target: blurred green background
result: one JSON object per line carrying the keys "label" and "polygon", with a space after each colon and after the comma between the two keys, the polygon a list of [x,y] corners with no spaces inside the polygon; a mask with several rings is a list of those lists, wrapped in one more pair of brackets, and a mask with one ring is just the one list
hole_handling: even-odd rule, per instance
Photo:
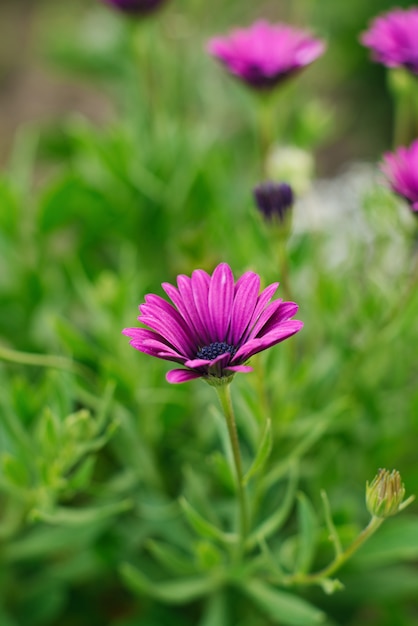
{"label": "blurred green background", "polygon": [[[160,14],[137,25],[94,1],[38,2],[11,0],[0,5],[0,277],[0,451],[0,626],[160,626],[178,624],[261,626],[282,622],[253,603],[234,585],[210,600],[192,598],[183,586],[184,601],[176,607],[161,601],[158,591],[182,572],[199,579],[224,565],[220,547],[189,528],[177,503],[182,494],[211,522],[228,525],[233,517],[233,489],[230,472],[221,454],[222,434],[216,402],[203,382],[173,387],[164,382],[167,365],[130,349],[121,328],[135,325],[138,305],[147,292],[163,293],[159,284],[201,266],[209,271],[221,260],[230,263],[237,277],[249,267],[260,274],[264,285],[280,279],[277,242],[256,213],[250,193],[260,177],[254,98],[203,51],[207,37],[263,16],[308,27],[329,42],[326,54],[277,95],[277,144],[297,146],[314,155],[317,181],[295,207],[295,230],[287,245],[291,292],[306,326],[300,335],[260,358],[254,375],[235,377],[233,388],[244,461],[248,465],[256,449],[262,421],[267,413],[273,418],[274,448],[266,470],[268,487],[257,511],[257,522],[283,506],[293,465],[299,463],[299,485],[317,512],[314,570],[326,564],[331,552],[320,506],[320,489],[326,488],[342,539],[347,544],[367,522],[363,487],[380,466],[399,468],[409,493],[418,493],[417,439],[418,435],[416,245],[416,224],[406,208],[381,186],[374,164],[392,144],[393,113],[385,68],[373,63],[357,39],[372,17],[391,5],[377,0],[279,2],[171,0]],[[418,616],[418,525],[415,504],[407,512],[390,521],[339,575],[346,589],[329,597],[320,589],[296,589],[296,594],[327,612],[328,626],[415,626]],[[271,542],[271,550],[284,569],[292,569],[297,551],[297,505],[292,504],[286,522]],[[127,581],[125,563],[138,567],[154,583],[136,593]],[[176,558],[161,550],[174,545]]]}

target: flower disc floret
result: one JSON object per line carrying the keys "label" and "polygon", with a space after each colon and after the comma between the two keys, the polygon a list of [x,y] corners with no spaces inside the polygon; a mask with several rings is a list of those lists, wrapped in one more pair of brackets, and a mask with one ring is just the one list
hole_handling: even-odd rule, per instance
{"label": "flower disc floret", "polygon": [[371,49],[373,59],[389,67],[404,67],[414,74],[418,74],[418,7],[412,7],[404,10],[396,9],[375,18],[372,22],[368,31],[362,34],[360,40],[367,47]]}
{"label": "flower disc floret", "polygon": [[418,140],[416,140],[408,147],[400,147],[393,153],[385,153],[381,168],[386,177],[391,188],[394,192],[405,199],[409,204],[413,212],[418,214]]}
{"label": "flower disc floret", "polygon": [[313,38],[308,32],[283,23],[271,24],[264,20],[259,20],[246,29],[242,28],[233,30],[230,34],[224,37],[215,37],[208,41],[207,51],[216,58],[226,67],[229,72],[251,86],[258,89],[269,89],[316,60],[325,50],[325,43],[321,40]]}
{"label": "flower disc floret", "polygon": [[165,282],[162,286],[172,303],[157,295],[150,294],[145,297],[145,303],[140,305],[140,315],[138,319],[146,328],[127,328],[121,331],[131,339],[130,344],[143,353],[180,364],[183,368],[171,370],[167,375],[167,380],[172,383],[180,383],[200,377],[213,383],[229,380],[236,373],[253,371],[247,362],[253,355],[277,344],[298,332],[303,326],[302,322],[292,319],[298,309],[297,304],[280,300],[271,301],[279,283],[270,285],[260,293],[260,277],[252,272],[247,272],[235,282],[231,268],[226,263],[220,263],[211,276],[202,270],[195,270],[190,277],[181,274],[177,279],[177,287]]}

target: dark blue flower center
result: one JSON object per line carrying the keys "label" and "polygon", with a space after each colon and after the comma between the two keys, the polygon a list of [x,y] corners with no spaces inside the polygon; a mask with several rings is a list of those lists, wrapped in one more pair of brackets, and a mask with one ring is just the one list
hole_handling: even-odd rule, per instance
{"label": "dark blue flower center", "polygon": [[230,353],[233,357],[238,349],[236,347],[225,342],[214,342],[209,345],[203,347],[197,351],[196,356],[199,359],[212,360],[221,355],[226,353]]}

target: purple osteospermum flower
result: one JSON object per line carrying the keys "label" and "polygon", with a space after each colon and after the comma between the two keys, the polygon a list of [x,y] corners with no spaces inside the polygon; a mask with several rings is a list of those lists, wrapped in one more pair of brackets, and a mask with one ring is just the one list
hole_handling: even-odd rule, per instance
{"label": "purple osteospermum flower", "polygon": [[418,140],[415,140],[408,148],[400,147],[393,153],[385,153],[381,169],[386,176],[393,191],[404,198],[410,205],[412,210],[418,214]]}
{"label": "purple osteospermum flower", "polygon": [[294,198],[292,188],[287,183],[263,182],[254,189],[254,197],[258,208],[267,221],[277,220],[282,224],[288,215],[293,205]]}
{"label": "purple osteospermum flower", "polygon": [[300,330],[304,323],[291,319],[299,308],[294,302],[270,301],[277,288],[278,282],[269,286],[260,293],[260,277],[252,272],[246,272],[236,283],[231,269],[225,262],[216,267],[211,277],[204,270],[195,270],[190,278],[181,274],[177,279],[177,288],[168,283],[163,283],[163,288],[172,301],[173,305],[157,295],[149,294],[139,308],[141,313],[137,320],[150,328],[128,328],[123,330],[124,334],[131,338],[130,345],[147,354],[183,365],[186,369],[175,369],[168,372],[167,380],[172,383],[179,383],[202,377],[213,384],[223,384],[237,372],[248,372],[253,370],[246,363],[251,356],[283,341]]}
{"label": "purple osteospermum flower", "polygon": [[371,49],[374,60],[383,64],[389,67],[405,67],[413,73],[418,75],[418,7],[412,7],[406,10],[396,9],[378,17],[373,20],[368,31],[361,36],[361,42],[367,47]]}
{"label": "purple osteospermum flower", "polygon": [[166,0],[101,0],[111,6],[122,11],[123,12],[135,15],[140,15],[149,13],[155,10],[161,6]]}
{"label": "purple osteospermum flower", "polygon": [[325,45],[323,41],[314,38],[307,32],[281,23],[271,24],[261,19],[248,28],[233,30],[227,37],[215,37],[208,42],[207,51],[214,56],[225,65],[229,72],[253,87],[263,89],[273,87],[288,77],[312,62],[324,53]]}

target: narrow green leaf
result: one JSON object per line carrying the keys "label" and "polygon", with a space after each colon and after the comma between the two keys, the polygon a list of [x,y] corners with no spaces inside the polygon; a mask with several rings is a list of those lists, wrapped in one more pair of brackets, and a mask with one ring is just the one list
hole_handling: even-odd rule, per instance
{"label": "narrow green leaf", "polygon": [[324,622],[326,618],[325,614],[315,607],[304,600],[288,592],[279,590],[259,580],[252,579],[246,582],[243,588],[246,594],[251,597],[256,604],[266,613],[273,622],[284,626],[313,626]]}
{"label": "narrow green leaf", "polygon": [[57,525],[61,525],[76,526],[94,523],[103,519],[117,515],[131,509],[134,505],[133,501],[127,499],[117,503],[100,506],[101,507],[73,509],[73,508],[58,507],[51,512],[48,512],[37,509],[32,510],[31,515],[32,520],[41,520],[50,524]]}
{"label": "narrow green leaf", "polygon": [[272,437],[271,420],[268,418],[266,421],[265,427],[259,447],[255,458],[250,468],[246,474],[244,478],[244,484],[247,484],[250,478],[251,478],[263,468],[271,452],[272,448]]}
{"label": "narrow green leaf", "polygon": [[196,569],[191,561],[187,559],[186,553],[182,552],[178,549],[165,543],[154,541],[156,540],[149,540],[146,545],[147,548],[156,560],[168,570],[174,574],[181,575],[196,573]]}
{"label": "narrow green leaf", "polygon": [[336,557],[339,557],[343,551],[340,538],[332,518],[331,508],[329,502],[328,497],[325,490],[321,490],[321,495],[324,511],[325,520],[329,534],[329,540],[333,543]]}
{"label": "narrow green leaf", "polygon": [[180,506],[187,520],[194,530],[200,535],[205,538],[212,539],[224,543],[234,543],[237,539],[235,535],[224,532],[203,518],[187,501],[184,497],[181,497],[179,501]]}
{"label": "narrow green leaf", "polygon": [[298,504],[298,524],[299,530],[295,572],[298,573],[307,573],[312,565],[316,543],[316,536],[317,522],[315,513],[311,504],[305,494],[300,492],[297,496]]}
{"label": "narrow green leaf", "polygon": [[124,563],[120,568],[120,574],[129,588],[136,593],[147,596],[168,604],[182,604],[193,601],[205,595],[213,593],[217,588],[219,583],[209,578],[204,577],[200,578],[196,577],[177,580],[172,581],[153,583],[139,570],[128,563]]}
{"label": "narrow green leaf", "polygon": [[36,438],[40,445],[42,451],[47,454],[53,451],[55,455],[57,449],[59,449],[61,436],[61,423],[49,408],[45,408],[38,422],[36,429]]}
{"label": "narrow green leaf", "polygon": [[296,463],[293,463],[290,469],[288,486],[281,506],[277,510],[272,513],[272,515],[262,522],[250,536],[247,541],[247,546],[249,550],[256,545],[265,540],[279,530],[281,526],[286,520],[290,512],[293,505],[298,479],[298,468]]}
{"label": "narrow green leaf", "polygon": [[226,605],[225,596],[221,593],[212,594],[209,598],[208,598],[202,618],[198,626],[223,626],[230,623],[228,616],[227,603]]}
{"label": "narrow green leaf", "polygon": [[23,489],[29,486],[29,474],[26,467],[21,460],[9,454],[4,454],[1,460],[2,472],[6,480],[13,486]]}

